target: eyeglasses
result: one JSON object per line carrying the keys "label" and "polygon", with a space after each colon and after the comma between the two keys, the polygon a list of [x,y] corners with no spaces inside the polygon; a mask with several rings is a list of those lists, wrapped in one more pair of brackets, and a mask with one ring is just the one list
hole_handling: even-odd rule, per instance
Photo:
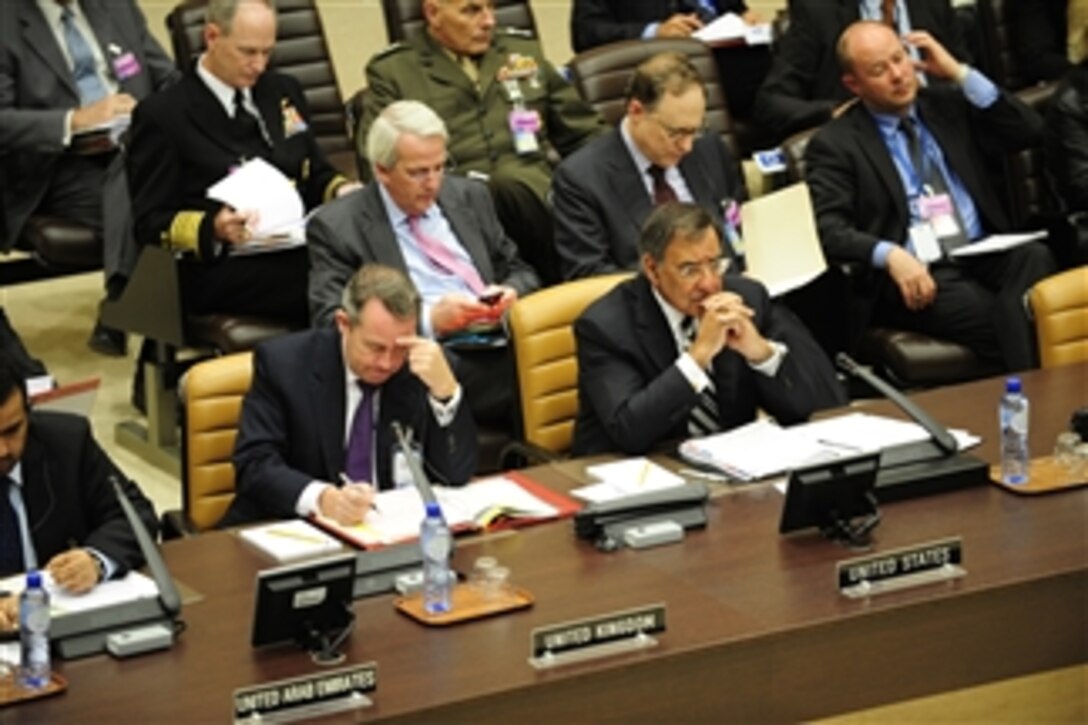
{"label": "eyeglasses", "polygon": [[659,125],[671,142],[688,138],[697,139],[701,137],[707,130],[707,124],[705,120],[700,126],[693,128],[676,127],[666,123],[654,114],[648,115]]}
{"label": "eyeglasses", "polygon": [[419,183],[424,181],[433,175],[441,178],[448,166],[448,162],[444,162],[442,165],[407,168],[404,170],[409,179],[414,182]]}
{"label": "eyeglasses", "polygon": [[713,276],[720,277],[726,272],[730,265],[730,259],[723,257],[719,257],[701,262],[687,262],[677,265],[676,270],[679,276],[686,281],[694,281],[700,278],[705,272]]}

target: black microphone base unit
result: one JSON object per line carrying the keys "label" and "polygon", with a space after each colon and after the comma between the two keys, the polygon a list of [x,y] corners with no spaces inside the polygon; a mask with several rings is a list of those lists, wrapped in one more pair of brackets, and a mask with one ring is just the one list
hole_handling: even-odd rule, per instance
{"label": "black microphone base unit", "polygon": [[882,465],[877,474],[874,492],[878,500],[882,503],[901,500],[990,483],[989,465],[972,455],[958,454],[892,466]]}

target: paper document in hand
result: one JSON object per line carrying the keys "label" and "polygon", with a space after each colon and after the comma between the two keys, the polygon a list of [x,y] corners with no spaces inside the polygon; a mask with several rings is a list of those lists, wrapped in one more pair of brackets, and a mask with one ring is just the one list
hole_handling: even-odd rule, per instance
{"label": "paper document in hand", "polygon": [[718,17],[711,22],[693,32],[691,36],[708,43],[719,41],[739,39],[745,37],[746,25],[742,18],[735,13],[730,12]]}
{"label": "paper document in hand", "polygon": [[949,256],[959,258],[1005,251],[1048,236],[1048,232],[1043,230],[1032,232],[1008,234],[995,234],[954,249]]}
{"label": "paper document in hand", "polygon": [[126,114],[117,116],[103,122],[80,130],[73,133],[73,138],[103,133],[108,135],[112,144],[117,145],[121,136],[131,127],[131,115]]}
{"label": "paper document in hand", "polygon": [[[469,530],[485,528],[501,517],[531,520],[555,518],[566,513],[555,506],[530,492],[522,485],[506,477],[498,476],[474,482],[464,487],[432,486],[448,525],[454,530]],[[424,506],[417,489],[412,486],[378,493],[375,497],[373,510],[369,512],[362,523],[354,526],[342,526],[322,517],[314,519],[318,524],[352,543],[363,546],[386,545],[417,538],[425,513]]]}
{"label": "paper document in hand", "polygon": [[678,475],[644,457],[638,457],[609,463],[586,466],[586,473],[601,482],[579,488],[571,491],[572,495],[590,502],[603,502],[638,494],[686,484],[685,479]]}
{"label": "paper document in hand", "polygon": [[746,250],[745,257],[749,275],[763,283],[773,297],[803,286],[825,272],[827,266],[817,232],[808,185],[802,182],[747,202],[741,208],[742,227]]}
{"label": "paper document in hand", "polygon": [[698,464],[713,467],[743,481],[756,480],[779,474],[785,471],[842,457],[840,452],[802,436],[795,435],[791,429],[784,429],[769,419],[761,419],[742,427],[707,437],[690,439],[682,443],[679,450],[682,457]]}
{"label": "paper document in hand", "polygon": [[207,190],[207,197],[224,203],[239,211],[256,211],[258,216],[256,228],[250,230],[254,236],[260,238],[300,223],[304,217],[305,207],[293,183],[278,169],[261,158],[257,158],[247,161]]}
{"label": "paper document in hand", "polygon": [[339,551],[342,547],[340,541],[303,520],[290,520],[257,526],[241,530],[237,534],[247,543],[276,561],[283,562]]}
{"label": "paper document in hand", "polygon": [[[138,572],[130,571],[124,577],[99,583],[85,594],[73,594],[63,589],[56,584],[49,572],[43,570],[43,583],[50,596],[51,616],[58,617],[138,600],[158,597],[159,592],[154,580]],[[13,596],[18,596],[25,587],[25,574],[0,580],[0,588]]]}

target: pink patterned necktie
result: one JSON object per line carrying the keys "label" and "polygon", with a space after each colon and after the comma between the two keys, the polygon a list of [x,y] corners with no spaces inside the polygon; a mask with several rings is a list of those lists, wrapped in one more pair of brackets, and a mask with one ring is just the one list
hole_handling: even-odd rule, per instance
{"label": "pink patterned necktie", "polygon": [[445,273],[455,275],[466,283],[473,293],[478,295],[483,292],[486,286],[474,267],[461,261],[440,241],[423,232],[421,228],[419,216],[409,216],[408,221],[409,231],[433,266]]}

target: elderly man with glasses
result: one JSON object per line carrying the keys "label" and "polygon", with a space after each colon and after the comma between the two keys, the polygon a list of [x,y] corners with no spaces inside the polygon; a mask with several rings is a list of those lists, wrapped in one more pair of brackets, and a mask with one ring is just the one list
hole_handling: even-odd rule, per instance
{"label": "elderly man with glasses", "polygon": [[621,284],[589,307],[575,323],[579,376],[579,406],[572,453],[582,455],[619,451],[629,455],[641,454],[683,437],[708,435],[752,422],[760,408],[785,425],[803,421],[814,411],[846,402],[829,360],[801,323],[783,308],[773,305],[765,288],[759,282],[726,272],[729,264],[711,212],[693,203],[667,202],[651,213],[639,241],[641,274]]}
{"label": "elderly man with glasses", "polygon": [[[637,248],[640,228],[657,204],[672,200],[694,202],[707,209],[730,237],[738,203],[746,197],[738,164],[718,134],[704,132],[707,93],[688,57],[677,53],[663,53],[646,60],[636,69],[629,84],[625,117],[614,131],[596,139],[560,164],[553,179],[556,244],[563,278],[572,279],[636,267],[639,257]],[[726,254],[733,255],[731,244]]]}

